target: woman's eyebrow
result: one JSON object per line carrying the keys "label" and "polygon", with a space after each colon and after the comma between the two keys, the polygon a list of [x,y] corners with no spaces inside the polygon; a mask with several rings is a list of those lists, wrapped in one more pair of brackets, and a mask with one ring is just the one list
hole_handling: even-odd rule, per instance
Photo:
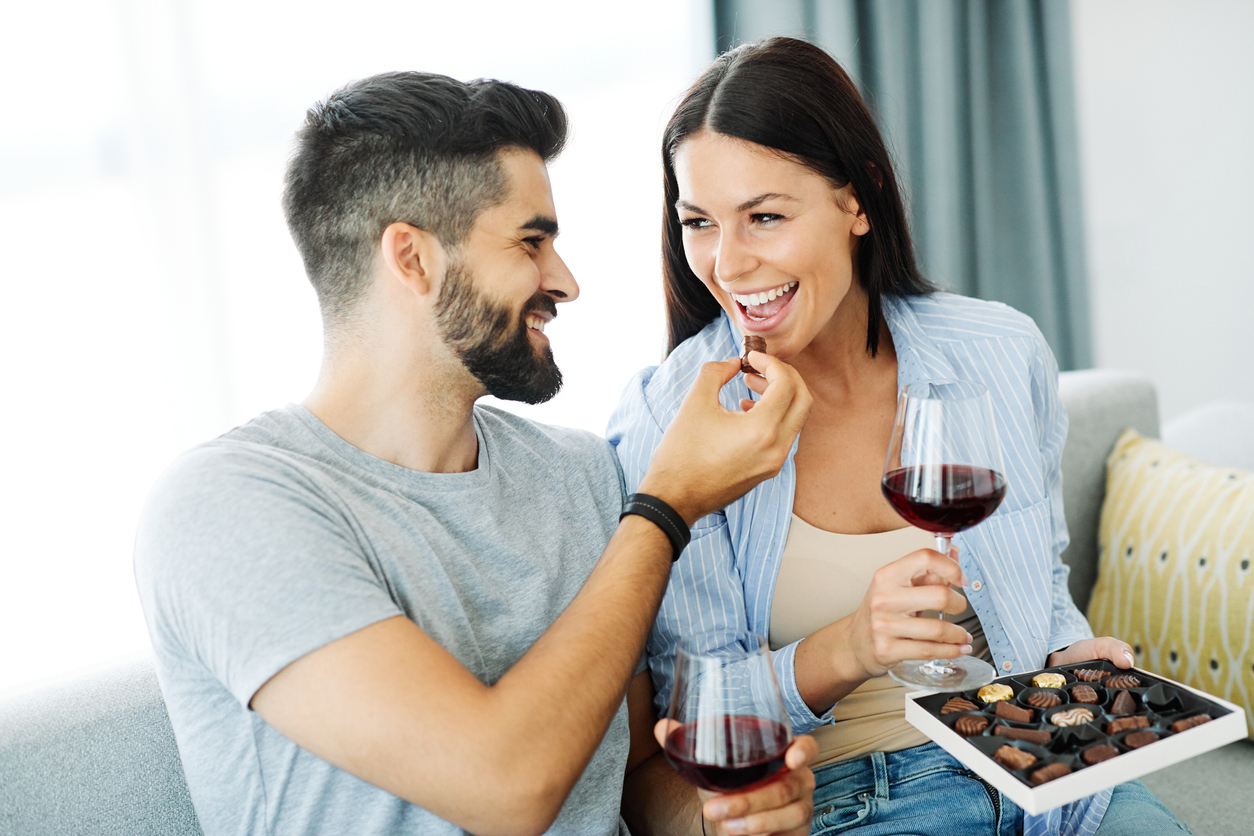
{"label": "woman's eyebrow", "polygon": [[[750,210],[771,199],[780,199],[790,201],[795,201],[799,199],[783,193],[763,193],[748,200],[736,207],[736,212],[742,212]],[[703,215],[708,213],[696,206],[684,200],[676,200],[675,208]]]}
{"label": "woman's eyebrow", "polygon": [[778,193],[763,193],[744,202],[737,207],[737,212],[742,212],[750,210],[771,199],[779,199],[791,201],[797,201],[798,199],[789,195]]}

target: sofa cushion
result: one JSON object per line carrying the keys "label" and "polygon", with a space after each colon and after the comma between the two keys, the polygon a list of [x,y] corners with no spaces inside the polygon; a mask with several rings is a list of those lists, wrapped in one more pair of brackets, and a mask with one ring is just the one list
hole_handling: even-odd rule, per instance
{"label": "sofa cushion", "polygon": [[1254,473],[1208,466],[1167,445],[1129,430],[1122,435],[1107,460],[1107,487],[1099,531],[1099,574],[1087,615],[1096,635],[1115,635],[1133,644],[1139,666],[1246,707],[1247,723],[1254,721],[1254,484]]}
{"label": "sofa cushion", "polygon": [[121,836],[197,836],[201,834],[183,774],[180,757],[159,688],[152,659],[148,658],[59,685],[0,701],[0,834],[31,836],[71,834]]}

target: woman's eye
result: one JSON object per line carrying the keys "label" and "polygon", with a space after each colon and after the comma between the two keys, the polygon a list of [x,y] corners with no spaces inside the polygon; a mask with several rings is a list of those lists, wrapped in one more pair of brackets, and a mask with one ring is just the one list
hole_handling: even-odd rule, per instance
{"label": "woman's eye", "polygon": [[756,213],[751,216],[753,222],[761,224],[774,222],[782,219],[782,215],[771,213]]}
{"label": "woman's eye", "polygon": [[708,219],[697,217],[681,220],[680,222],[683,227],[693,230],[705,228],[710,225]]}

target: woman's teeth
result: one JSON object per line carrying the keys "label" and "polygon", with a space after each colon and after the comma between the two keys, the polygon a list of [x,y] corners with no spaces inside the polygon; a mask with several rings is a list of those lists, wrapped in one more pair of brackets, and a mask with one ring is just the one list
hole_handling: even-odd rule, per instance
{"label": "woman's teeth", "polygon": [[797,285],[797,282],[790,282],[779,287],[758,293],[746,294],[731,294],[732,298],[737,302],[746,307],[764,304],[781,296]]}
{"label": "woman's teeth", "polygon": [[533,328],[543,333],[545,326],[545,320],[539,317],[529,315],[525,318],[525,322],[528,328]]}

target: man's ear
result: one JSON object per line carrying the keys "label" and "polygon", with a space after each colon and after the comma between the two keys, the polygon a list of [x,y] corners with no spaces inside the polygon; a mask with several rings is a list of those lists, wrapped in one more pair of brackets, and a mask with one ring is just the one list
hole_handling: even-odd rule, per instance
{"label": "man's ear", "polygon": [[423,296],[435,291],[447,265],[447,253],[435,235],[410,224],[395,221],[386,227],[381,237],[381,250],[386,277],[411,292]]}

